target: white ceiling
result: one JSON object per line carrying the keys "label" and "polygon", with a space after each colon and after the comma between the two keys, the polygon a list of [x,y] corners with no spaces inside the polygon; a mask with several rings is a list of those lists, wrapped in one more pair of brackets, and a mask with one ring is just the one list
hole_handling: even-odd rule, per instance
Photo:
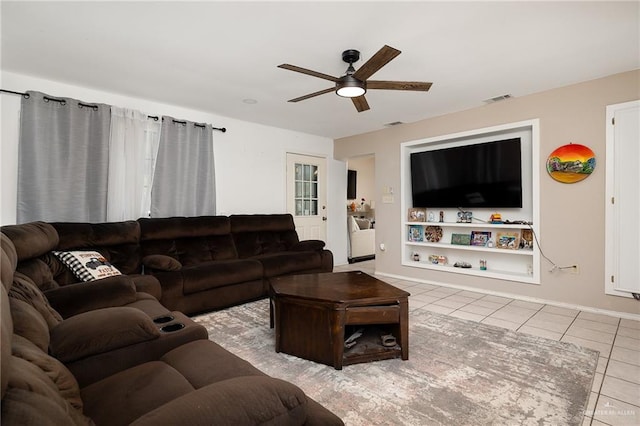
{"label": "white ceiling", "polygon": [[[326,2],[221,2],[213,1],[191,2],[57,2],[1,1],[2,69],[214,113],[218,115],[334,138],[376,130],[391,122],[410,122],[483,105],[483,100],[508,93],[516,97],[591,79],[640,68],[639,1],[576,2]],[[370,91],[366,94],[371,110],[357,113],[351,101],[331,93],[293,104],[286,100],[330,87],[332,82],[277,68],[283,62],[340,77],[348,66],[341,59],[341,51],[354,48],[361,51],[361,61],[353,65],[357,68],[386,43],[403,52],[371,78],[377,80],[433,81],[430,92]],[[245,99],[257,100],[256,104],[246,104]]]}

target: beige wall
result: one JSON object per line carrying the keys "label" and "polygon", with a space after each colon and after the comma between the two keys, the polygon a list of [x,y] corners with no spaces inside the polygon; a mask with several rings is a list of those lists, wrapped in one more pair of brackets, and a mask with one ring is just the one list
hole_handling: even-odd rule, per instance
{"label": "beige wall", "polygon": [[[640,99],[640,70],[633,71],[509,100],[366,134],[335,140],[334,155],[337,160],[374,152],[376,158],[375,185],[377,244],[386,243],[386,252],[376,252],[376,270],[382,273],[470,287],[570,304],[635,314],[640,313],[640,303],[631,298],[604,295],[605,198],[605,118],[607,105]],[[401,266],[402,220],[404,214],[400,210],[400,144],[404,142],[536,118],[540,120],[540,225],[539,238],[544,254],[559,265],[579,264],[580,271],[578,275],[557,271],[549,273],[550,265],[545,259],[541,260],[541,285],[534,285]],[[591,148],[596,154],[596,169],[590,177],[576,184],[562,184],[551,179],[545,169],[547,156],[557,147],[571,142],[583,144]],[[385,186],[394,188],[394,202],[382,204],[382,193]]]}

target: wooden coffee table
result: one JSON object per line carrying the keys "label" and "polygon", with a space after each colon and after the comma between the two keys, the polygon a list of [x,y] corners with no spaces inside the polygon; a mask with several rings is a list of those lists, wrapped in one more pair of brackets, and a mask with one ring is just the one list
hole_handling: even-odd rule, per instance
{"label": "wooden coffee table", "polygon": [[[359,271],[324,273],[284,276],[271,280],[270,291],[272,314],[272,327],[275,322],[275,350],[306,359],[332,366],[340,371],[344,365],[402,357],[403,361],[408,359],[408,293]],[[363,328],[364,335],[357,339],[357,345],[345,350],[345,329]],[[390,333],[395,337],[397,344],[391,347],[382,346],[381,335]]]}

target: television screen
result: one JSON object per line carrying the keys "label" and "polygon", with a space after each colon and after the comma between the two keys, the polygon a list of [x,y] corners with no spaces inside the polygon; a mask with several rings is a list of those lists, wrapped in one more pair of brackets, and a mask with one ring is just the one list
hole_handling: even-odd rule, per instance
{"label": "television screen", "polygon": [[472,207],[501,208],[511,208],[522,207],[522,186],[521,143],[520,138],[510,139],[411,153],[410,160],[413,207],[446,208],[468,208]]}
{"label": "television screen", "polygon": [[355,199],[357,194],[356,190],[357,180],[357,171],[353,170],[348,170],[348,176],[347,195],[347,199]]}

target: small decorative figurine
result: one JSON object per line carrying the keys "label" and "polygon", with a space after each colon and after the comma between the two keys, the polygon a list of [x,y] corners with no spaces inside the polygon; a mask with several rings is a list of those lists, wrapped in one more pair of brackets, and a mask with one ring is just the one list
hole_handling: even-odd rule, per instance
{"label": "small decorative figurine", "polygon": [[445,212],[441,211],[439,213],[439,222],[444,222],[444,213]]}

